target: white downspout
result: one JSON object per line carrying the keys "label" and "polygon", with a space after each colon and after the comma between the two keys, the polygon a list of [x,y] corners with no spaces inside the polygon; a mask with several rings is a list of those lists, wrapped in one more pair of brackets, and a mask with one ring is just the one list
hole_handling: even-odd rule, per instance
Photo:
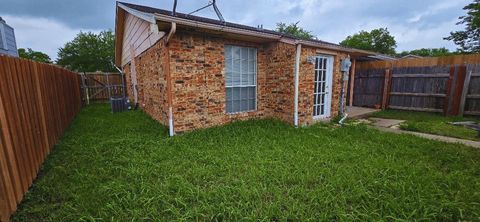
{"label": "white downspout", "polygon": [[346,91],[349,88],[345,86],[349,84],[348,83],[349,79],[349,71],[351,67],[350,56],[349,54],[348,57],[342,60],[341,69],[343,75],[342,78],[342,86],[341,91],[339,113],[342,118],[337,122],[341,125],[343,125],[348,116],[348,114],[345,109],[346,107],[345,101]]}
{"label": "white downspout", "polygon": [[297,43],[295,62],[294,84],[294,126],[297,127],[298,127],[299,123],[298,118],[298,106],[299,100],[298,102],[299,92],[299,77],[300,63],[301,51],[302,45]]}
{"label": "white downspout", "polygon": [[174,128],[173,109],[172,86],[170,68],[170,61],[169,48],[168,44],[173,35],[175,34],[176,30],[176,24],[177,23],[173,22],[171,24],[171,28],[166,38],[165,46],[167,50],[166,66],[167,68],[166,72],[167,72],[166,78],[167,80],[167,89],[168,109],[168,115],[169,135],[174,137],[175,133]]}

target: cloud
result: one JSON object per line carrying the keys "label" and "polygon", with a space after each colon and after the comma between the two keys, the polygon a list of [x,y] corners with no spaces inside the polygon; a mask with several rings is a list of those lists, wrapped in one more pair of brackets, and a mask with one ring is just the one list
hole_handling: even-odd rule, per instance
{"label": "cloud", "polygon": [[464,4],[458,4],[463,2],[462,1],[443,1],[439,2],[434,3],[436,4],[431,5],[426,9],[422,9],[422,10],[418,12],[407,21],[412,23],[416,22],[418,22],[424,17],[437,14],[447,10],[451,8],[454,8],[458,6],[462,6]]}
{"label": "cloud", "polygon": [[[446,47],[450,49],[456,49],[452,43],[442,40],[449,32],[462,28],[455,25],[457,18],[466,13],[461,9],[468,4],[471,0],[374,0],[266,0],[217,0],[218,5],[226,20],[252,26],[263,25],[264,28],[274,29],[278,22],[290,23],[300,21],[300,25],[314,34],[322,40],[338,43],[346,37],[362,30],[370,30],[375,28],[386,27],[394,34],[398,43],[397,51],[428,47]],[[7,14],[13,18],[28,19],[24,21],[13,21],[17,23],[26,23],[31,24],[29,28],[38,29],[37,34],[23,28],[28,26],[16,27],[6,17],[7,23],[12,24],[18,33],[22,33],[23,38],[19,45],[34,45],[45,48],[42,43],[35,43],[36,39],[40,39],[51,42],[49,50],[51,54],[67,40],[71,40],[79,30],[92,30],[113,29],[115,16],[115,0],[84,0],[80,1],[68,0],[3,0],[4,5],[9,7],[0,7],[0,14]],[[188,13],[207,4],[209,0],[178,0],[177,11]],[[128,2],[171,10],[173,0],[128,0]],[[210,8],[196,13],[196,15],[216,18],[215,12]],[[47,25],[34,21],[39,19],[51,23]],[[59,40],[57,44],[52,43]]]}
{"label": "cloud", "polygon": [[115,6],[115,1],[95,0],[83,0],[79,1],[73,0],[2,0],[2,6],[0,9],[0,13],[18,16],[26,16],[30,17],[52,19],[60,21],[70,27],[79,29],[86,28],[97,29],[108,26],[112,24],[111,16]]}
{"label": "cloud", "polygon": [[[58,21],[52,19],[33,17],[24,16],[4,15],[3,17],[10,26],[14,27],[17,44],[17,48],[31,48],[34,50],[43,52],[49,55],[52,59],[56,59],[57,57],[58,48],[62,47],[65,43],[72,40],[81,30],[68,27],[68,26]],[[94,32],[99,32],[99,30],[85,29],[85,32],[91,31]]]}

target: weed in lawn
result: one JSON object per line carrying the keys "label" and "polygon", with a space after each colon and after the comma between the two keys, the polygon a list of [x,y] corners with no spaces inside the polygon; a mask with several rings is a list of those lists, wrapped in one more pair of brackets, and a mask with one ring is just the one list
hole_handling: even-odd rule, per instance
{"label": "weed in lawn", "polygon": [[170,138],[165,128],[139,111],[111,114],[107,105],[93,105],[83,109],[81,113],[48,158],[42,169],[42,175],[31,188],[12,220],[19,221],[133,220],[189,221],[198,220],[254,221],[357,220],[371,221],[382,220],[430,220],[451,221],[480,219],[480,151],[463,146],[427,140],[407,135],[388,134],[371,129],[362,124],[335,128],[325,124],[296,129],[276,120],[252,120],[192,132]]}

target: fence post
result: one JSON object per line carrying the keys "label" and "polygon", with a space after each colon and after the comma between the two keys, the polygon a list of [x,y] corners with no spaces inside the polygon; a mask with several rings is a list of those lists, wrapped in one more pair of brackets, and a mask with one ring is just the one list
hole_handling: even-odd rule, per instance
{"label": "fence post", "polygon": [[467,97],[470,84],[470,82],[472,74],[472,69],[468,70],[467,68],[466,72],[467,71],[465,78],[465,80],[463,86],[460,103],[459,112],[459,116],[463,116],[464,114],[466,102]]}
{"label": "fence post", "polygon": [[86,73],[84,72],[82,76],[81,74],[82,78],[82,84],[85,91],[86,102],[88,106],[89,104],[89,90],[87,86],[87,82]]}
{"label": "fence post", "polygon": [[109,73],[106,73],[106,79],[107,85],[106,83],[107,87],[108,95],[108,100],[110,100],[111,96],[111,88],[109,80]]}
{"label": "fence post", "polygon": [[350,87],[349,94],[349,106],[353,106],[354,87],[355,79],[356,59],[353,59],[353,63],[351,68],[350,79],[349,77],[350,82],[349,83]]}
{"label": "fence post", "polygon": [[391,75],[391,70],[387,68],[386,70],[385,68],[385,74],[383,88],[382,99],[381,108],[383,109],[387,109],[389,104],[389,101],[391,81],[392,76]]}
{"label": "fence post", "polygon": [[446,104],[444,112],[445,112],[445,115],[452,116],[459,115],[460,106],[461,102],[461,99],[463,92],[466,74],[466,65],[459,65],[461,66],[456,65],[451,67],[449,79],[447,83],[447,95],[445,104]]}

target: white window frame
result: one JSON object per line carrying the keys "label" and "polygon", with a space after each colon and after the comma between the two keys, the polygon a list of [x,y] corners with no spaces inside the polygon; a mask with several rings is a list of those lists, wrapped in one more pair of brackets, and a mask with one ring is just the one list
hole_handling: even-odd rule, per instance
{"label": "white window frame", "polygon": [[[224,60],[226,65],[227,61],[227,47],[232,47],[231,54],[231,62],[232,62],[231,66],[233,71],[234,63],[233,55],[234,51],[233,48],[246,48],[250,50],[254,50],[253,53],[253,66],[254,78],[253,80],[254,84],[242,84],[242,75],[243,75],[241,62],[240,67],[239,73],[240,77],[240,85],[233,85],[233,75],[231,76],[231,80],[232,84],[229,86],[227,79],[228,71],[225,67],[225,97],[227,94],[227,90],[235,88],[250,88],[254,87],[254,108],[246,110],[230,112],[227,111],[227,103],[228,101],[227,96],[225,99],[225,113],[231,115],[240,113],[244,113],[257,111],[258,93],[257,81],[258,75],[258,69],[257,71],[258,63],[258,58],[257,54],[258,52],[257,48],[251,47],[242,46],[234,45],[225,45],[224,54]],[[247,74],[250,67],[248,61],[247,63]],[[247,56],[247,61],[251,58],[249,57],[250,53],[247,53],[248,57]],[[247,97],[247,102],[249,99]],[[233,89],[232,92],[233,94]]]}

